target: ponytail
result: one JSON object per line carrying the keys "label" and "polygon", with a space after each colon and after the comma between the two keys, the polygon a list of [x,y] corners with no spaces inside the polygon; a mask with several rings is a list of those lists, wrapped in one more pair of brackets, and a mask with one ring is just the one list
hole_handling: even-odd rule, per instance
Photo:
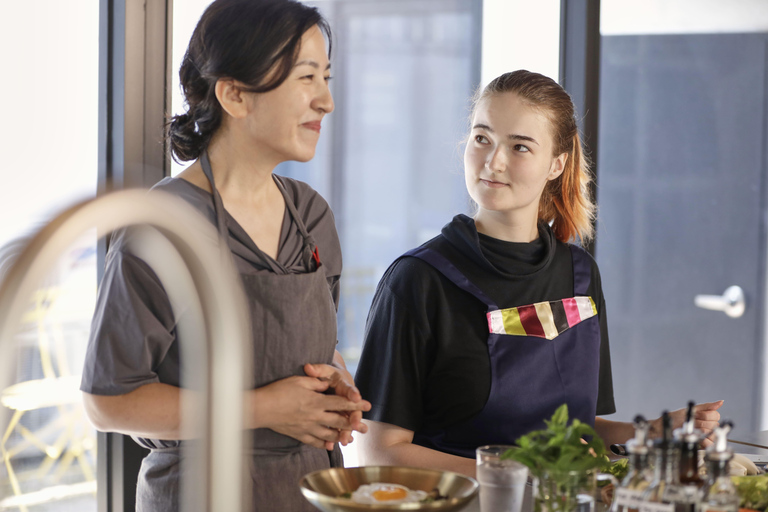
{"label": "ponytail", "polygon": [[168,126],[168,137],[173,157],[178,162],[188,161],[197,159],[209,143],[213,135],[220,126],[222,117],[222,109],[215,95],[215,79],[207,79],[203,77],[193,59],[196,52],[193,46],[196,42],[194,36],[185,55],[179,72],[182,89],[187,105],[187,113],[173,116]]}
{"label": "ponytail", "polygon": [[571,138],[569,151],[565,151],[568,155],[563,173],[556,179],[547,184],[542,194],[539,210],[539,221],[552,223],[552,229],[557,239],[566,242],[574,240],[578,237],[582,244],[592,239],[594,230],[593,223],[595,216],[595,206],[590,196],[589,184],[592,180],[589,171],[589,162],[583,151],[579,134],[577,130]]}

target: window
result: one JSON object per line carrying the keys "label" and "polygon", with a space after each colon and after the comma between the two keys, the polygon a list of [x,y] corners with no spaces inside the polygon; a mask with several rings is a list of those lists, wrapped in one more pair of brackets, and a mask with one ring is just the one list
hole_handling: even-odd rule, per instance
{"label": "window", "polygon": [[[464,184],[461,141],[467,130],[469,100],[479,81],[480,62],[479,47],[481,6],[478,0],[419,0],[375,2],[338,0],[316,2],[333,29],[332,90],[337,110],[326,120],[315,158],[307,163],[285,162],[275,172],[307,182],[324,196],[333,209],[342,245],[344,264],[338,322],[339,347],[353,375],[361,352],[366,317],[378,281],[389,264],[401,254],[435,236],[455,214],[468,211],[470,207]],[[173,92],[178,92],[178,69],[195,24],[209,1],[174,4]],[[356,465],[356,452],[348,447],[345,451],[347,465]],[[182,112],[181,97],[176,95],[172,108],[174,113]],[[174,175],[187,166],[174,164]]]}
{"label": "window", "polygon": [[[62,2],[46,0],[39,2],[4,2],[0,7],[0,39],[6,73],[0,89],[4,101],[5,129],[0,145],[4,160],[1,172],[5,191],[0,206],[0,278],[8,269],[28,237],[67,206],[95,195],[97,186],[97,144],[99,5],[98,1]],[[31,301],[16,341],[15,384],[0,390],[2,454],[9,462],[0,466],[0,507],[53,511],[75,510],[85,512],[96,509],[95,452],[95,433],[85,418],[80,403],[79,380],[96,292],[96,239],[93,233],[66,253],[34,296],[18,299]]]}
{"label": "window", "polygon": [[[353,373],[361,348],[365,321],[375,288],[386,267],[405,251],[433,237],[456,214],[470,209],[463,178],[461,140],[466,133],[469,99],[479,81],[479,48],[480,2],[472,0],[429,0],[370,2],[340,0],[315,2],[333,27],[332,83],[336,109],[326,122],[315,158],[307,163],[287,162],[276,169],[278,173],[308,182],[326,198],[333,209],[342,244],[344,266],[338,322],[339,347]],[[174,5],[173,92],[178,92],[178,68],[195,24],[209,2],[205,0]],[[174,112],[182,112],[181,97],[176,95],[172,108]],[[175,165],[174,174],[186,167]]]}
{"label": "window", "polygon": [[317,157],[307,165],[287,163],[276,171],[307,180],[325,194],[334,212],[342,244],[344,266],[338,322],[339,348],[354,374],[364,335],[365,321],[377,283],[389,264],[404,252],[434,237],[455,214],[469,211],[469,200],[464,187],[461,140],[466,134],[469,99],[479,80],[479,2],[421,0],[377,2],[339,1],[318,3],[334,28],[333,87],[337,106]]}
{"label": "window", "polygon": [[[706,401],[726,399],[721,413],[735,422],[734,437],[766,427],[764,365],[765,194],[766,44],[768,40],[768,11],[760,0],[737,0],[725,6],[717,2],[611,1],[602,1],[601,25],[600,142],[597,158],[599,214],[596,251],[608,304],[618,419],[629,420],[638,412],[656,418],[663,409],[679,409],[689,400]],[[745,314],[737,319],[695,306],[697,296],[719,296],[732,285],[741,286],[747,298]]]}

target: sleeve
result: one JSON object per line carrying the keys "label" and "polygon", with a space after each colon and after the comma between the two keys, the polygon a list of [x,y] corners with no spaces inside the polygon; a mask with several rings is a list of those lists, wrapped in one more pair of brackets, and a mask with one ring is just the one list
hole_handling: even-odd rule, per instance
{"label": "sleeve", "polygon": [[597,405],[596,410],[596,415],[606,415],[615,413],[616,409],[613,390],[611,361],[605,296],[603,296],[600,273],[596,263],[593,262],[593,281],[595,285],[596,294],[599,300],[598,313],[600,321],[600,356]]}
{"label": "sleeve", "polygon": [[174,317],[169,300],[156,274],[141,260],[115,247],[108,253],[105,271],[99,290],[86,353],[81,386],[82,391],[99,395],[118,395],[128,393],[143,385],[160,381],[157,371],[175,340]]}
{"label": "sleeve", "polygon": [[[429,338],[429,325],[423,302],[425,294],[420,293],[418,269],[419,262],[412,258],[405,258],[395,262],[385,274],[377,288],[366,324],[364,346],[356,374],[355,381],[363,397],[372,403],[372,409],[363,415],[367,419],[391,424],[413,431],[418,430],[423,423],[424,414],[423,393],[426,385],[427,367],[426,349]],[[406,288],[401,292],[397,290],[398,284],[412,289],[410,294]]]}

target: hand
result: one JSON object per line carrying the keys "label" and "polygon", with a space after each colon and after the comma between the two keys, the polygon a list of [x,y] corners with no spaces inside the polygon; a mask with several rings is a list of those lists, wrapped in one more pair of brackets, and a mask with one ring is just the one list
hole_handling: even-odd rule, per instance
{"label": "hand", "polygon": [[[317,378],[329,384],[329,388],[333,388],[337,396],[345,398],[354,403],[364,405],[361,409],[347,412],[342,414],[346,415],[351,427],[349,430],[341,430],[340,435],[339,442],[345,446],[353,441],[352,430],[358,431],[364,434],[367,432],[367,427],[362,421],[362,411],[368,411],[372,407],[368,401],[363,400],[359,391],[354,384],[352,376],[344,367],[340,367],[323,364],[306,364],[303,369],[308,376]],[[330,451],[333,447],[327,447]]]}
{"label": "hand", "polygon": [[351,401],[359,403],[362,399],[361,394],[354,384],[354,381],[351,375],[346,369],[331,365],[323,364],[304,364],[304,370],[307,375],[329,383],[329,387],[334,389],[336,395],[346,398]]}
{"label": "hand", "polygon": [[[712,433],[713,429],[719,425],[720,414],[717,410],[723,405],[724,401],[719,399],[719,401],[697,404],[694,408],[694,426],[708,436]],[[687,408],[682,408],[677,410],[669,412],[672,423],[673,430],[682,426],[686,418]],[[650,431],[651,437],[660,437],[662,433],[662,420],[659,418],[651,422]],[[703,447],[713,444],[712,439],[706,438],[701,443]]]}
{"label": "hand", "polygon": [[340,440],[341,431],[351,431],[353,426],[346,414],[371,408],[367,401],[354,402],[343,397],[323,394],[330,387],[330,382],[310,377],[293,376],[254,390],[253,400],[255,415],[259,427],[268,428],[312,446],[332,450],[335,443]]}
{"label": "hand", "polygon": [[712,438],[713,431],[715,427],[719,426],[720,414],[717,410],[723,405],[724,401],[719,399],[719,401],[700,404],[697,404],[694,409],[694,426],[708,436],[701,442],[702,447],[711,446],[714,442]]}
{"label": "hand", "polygon": [[[597,457],[597,455],[592,447],[589,450],[590,455],[594,456],[592,457]],[[580,439],[581,444],[588,445],[586,444],[590,444],[583,438]]]}

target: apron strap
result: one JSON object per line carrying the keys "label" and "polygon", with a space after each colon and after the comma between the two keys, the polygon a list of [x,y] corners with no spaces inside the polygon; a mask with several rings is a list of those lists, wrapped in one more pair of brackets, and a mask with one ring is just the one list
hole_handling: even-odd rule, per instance
{"label": "apron strap", "polygon": [[574,285],[574,296],[587,296],[587,291],[591,281],[591,258],[585,250],[575,245],[571,244],[569,246],[571,251],[572,257]]}
{"label": "apron strap", "polygon": [[[317,269],[320,265],[320,259],[316,244],[313,238],[308,232],[304,224],[299,215],[293,202],[288,196],[286,191],[279,179],[273,174],[273,179],[284,199],[290,214],[298,228],[303,238],[303,252],[302,256],[306,267],[309,271],[313,269],[312,261],[314,260]],[[222,199],[216,187],[212,170],[206,149],[203,151],[200,157],[200,162],[204,173],[210,182],[214,203],[214,209],[217,221],[217,227],[220,235],[226,240],[228,233],[228,229],[226,225],[226,217]],[[265,255],[261,255],[267,262],[268,260]]]}
{"label": "apron strap", "polygon": [[458,287],[474,296],[488,307],[488,310],[499,310],[498,306],[481,290],[473,283],[444,256],[438,252],[428,248],[422,247],[418,247],[407,252],[402,256],[409,256],[419,258],[432,266]]}
{"label": "apron strap", "polygon": [[215,185],[213,174],[207,152],[207,150],[203,150],[200,160],[203,171],[210,183],[214,202],[214,209],[217,220],[217,227],[220,235],[226,240],[228,232],[225,219],[223,202],[219,193]]}
{"label": "apron strap", "polygon": [[321,266],[318,248],[314,239],[308,232],[304,223],[300,217],[296,208],[293,202],[288,196],[286,191],[282,183],[278,177],[272,174],[276,185],[285,199],[286,205],[303,238],[303,259],[307,269],[312,270],[313,268],[312,262],[314,261],[315,265],[314,268],[318,268]]}

